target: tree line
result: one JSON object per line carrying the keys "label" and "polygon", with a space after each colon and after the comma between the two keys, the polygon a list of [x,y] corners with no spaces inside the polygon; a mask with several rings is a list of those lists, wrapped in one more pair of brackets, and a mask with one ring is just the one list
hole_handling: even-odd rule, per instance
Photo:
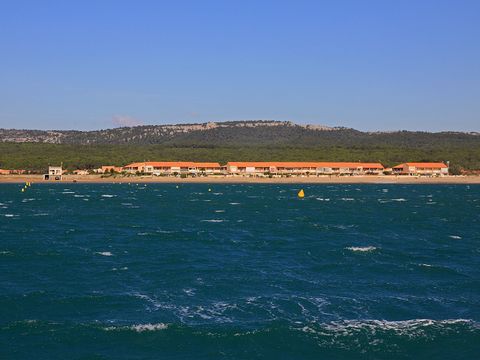
{"label": "tree line", "polygon": [[62,163],[65,168],[70,170],[81,169],[93,169],[105,165],[113,165],[122,166],[132,162],[151,161],[213,161],[223,163],[230,161],[347,161],[380,162],[387,168],[405,162],[418,162],[449,161],[453,168],[469,170],[480,169],[480,146],[475,143],[454,143],[431,146],[405,146],[382,144],[368,145],[364,144],[347,146],[334,145],[300,146],[291,145],[285,146],[211,146],[205,145],[177,146],[157,144],[149,145],[115,145],[109,144],[87,145],[65,144],[27,143],[8,143],[0,143],[0,168],[7,169],[23,169],[34,172],[44,172],[48,165],[58,165]]}

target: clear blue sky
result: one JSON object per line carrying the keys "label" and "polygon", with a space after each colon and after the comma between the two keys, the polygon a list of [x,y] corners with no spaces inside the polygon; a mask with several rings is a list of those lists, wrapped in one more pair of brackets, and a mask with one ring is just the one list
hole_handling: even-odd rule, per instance
{"label": "clear blue sky", "polygon": [[267,1],[258,0],[138,1],[105,0],[49,1],[0,0],[0,127],[51,129],[96,129],[136,123],[152,124],[257,119],[291,120],[296,122],[352,127],[363,130],[480,130],[480,1],[443,0]]}

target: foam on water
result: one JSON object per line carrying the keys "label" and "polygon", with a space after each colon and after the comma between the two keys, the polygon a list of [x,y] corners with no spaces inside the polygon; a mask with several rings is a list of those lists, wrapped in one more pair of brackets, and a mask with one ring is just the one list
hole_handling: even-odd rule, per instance
{"label": "foam on water", "polygon": [[299,329],[301,331],[313,333],[324,336],[329,335],[336,337],[343,336],[341,337],[353,336],[362,334],[375,337],[380,337],[381,333],[390,333],[395,336],[400,337],[408,337],[409,339],[430,337],[429,330],[436,330],[435,336],[439,336],[438,332],[449,333],[457,326],[462,326],[475,331],[480,329],[480,323],[467,319],[448,319],[444,320],[422,319],[413,319],[411,320],[392,321],[382,320],[347,320],[325,323],[315,326],[306,326]]}
{"label": "foam on water", "polygon": [[114,255],[110,252],[106,251],[104,252],[95,252],[96,254],[104,256],[112,256]]}
{"label": "foam on water", "polygon": [[160,323],[153,324],[149,323],[145,323],[147,324],[139,324],[127,326],[115,326],[105,327],[104,330],[109,331],[127,331],[129,330],[137,332],[155,331],[164,330],[168,328],[168,324]]}
{"label": "foam on water", "polygon": [[349,250],[355,252],[371,252],[377,250],[377,247],[371,246],[360,247],[350,246],[352,247],[347,247],[344,249]]}

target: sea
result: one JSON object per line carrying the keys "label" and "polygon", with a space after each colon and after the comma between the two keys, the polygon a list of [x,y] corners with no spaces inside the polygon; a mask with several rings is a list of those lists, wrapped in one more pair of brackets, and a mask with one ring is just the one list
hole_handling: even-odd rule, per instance
{"label": "sea", "polygon": [[[0,359],[480,359],[480,185],[318,184],[131,184],[34,183],[22,192],[23,184],[0,184]],[[296,196],[302,188],[306,197]]]}

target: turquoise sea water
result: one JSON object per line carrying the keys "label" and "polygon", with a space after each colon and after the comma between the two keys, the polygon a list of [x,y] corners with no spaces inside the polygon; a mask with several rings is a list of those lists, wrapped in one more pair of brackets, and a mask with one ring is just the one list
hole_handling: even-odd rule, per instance
{"label": "turquoise sea water", "polygon": [[480,356],[480,185],[305,185],[305,199],[297,199],[298,185],[279,185],[159,184],[35,184],[22,194],[20,185],[0,184],[0,359],[392,359],[474,359]]}

